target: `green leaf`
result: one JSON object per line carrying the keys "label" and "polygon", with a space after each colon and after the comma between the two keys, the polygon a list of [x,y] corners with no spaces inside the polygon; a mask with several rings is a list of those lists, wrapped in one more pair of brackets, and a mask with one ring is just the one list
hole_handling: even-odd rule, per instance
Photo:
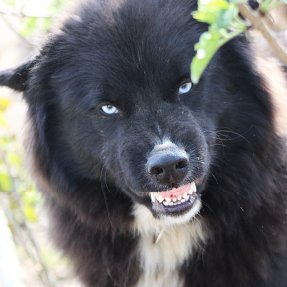
{"label": "green leaf", "polygon": [[43,29],[45,32],[49,31],[50,27],[52,26],[53,20],[52,18],[46,18],[48,19],[43,19],[42,25]]}
{"label": "green leaf", "polygon": [[6,97],[1,97],[0,100],[0,112],[5,112],[7,109],[11,104],[11,99]]}
{"label": "green leaf", "polygon": [[199,0],[199,7],[206,7],[208,10],[213,11],[218,11],[223,9],[227,9],[229,5],[228,1],[224,0]]}
{"label": "green leaf", "polygon": [[[4,129],[7,129],[8,128],[8,124],[3,114],[4,113],[0,113],[0,127]],[[2,134],[1,135],[2,137]]]}
{"label": "green leaf", "polygon": [[38,19],[34,17],[31,17],[27,18],[23,25],[23,27],[21,31],[20,31],[22,36],[26,37],[32,35],[35,30],[36,30],[38,22]]}
{"label": "green leaf", "polygon": [[219,15],[217,23],[218,27],[222,28],[226,28],[230,27],[235,18],[238,14],[238,10],[234,5],[230,4],[229,9],[221,12]]}
{"label": "green leaf", "polygon": [[25,204],[23,208],[25,216],[30,222],[36,222],[38,220],[38,216],[36,212],[35,213],[35,209],[30,206],[26,205]]}
{"label": "green leaf", "polygon": [[48,9],[50,13],[55,13],[60,10],[60,9],[64,4],[66,0],[53,0],[49,6],[49,9]]}
{"label": "green leaf", "polygon": [[38,217],[36,208],[39,202],[40,198],[38,193],[33,191],[26,191],[21,193],[23,205],[24,212],[26,217],[29,221],[34,222],[38,220]]}
{"label": "green leaf", "polygon": [[194,13],[193,14],[193,18],[194,18],[199,21],[201,22],[205,22],[206,23],[211,24],[215,22],[217,18],[215,14],[213,12],[203,11],[198,11]]}
{"label": "green leaf", "polygon": [[17,2],[19,1],[16,0],[5,0],[5,4],[8,6],[12,6],[10,7],[15,8],[16,5],[17,7]]}
{"label": "green leaf", "polygon": [[271,7],[273,1],[271,0],[264,0],[260,2],[260,11],[264,13],[264,14],[268,12],[270,8],[270,5]]}
{"label": "green leaf", "polygon": [[223,0],[200,0],[199,3],[198,10],[192,13],[193,16],[196,20],[210,24],[212,24],[216,22],[219,16],[219,14],[228,9],[229,5],[227,1]]}
{"label": "green leaf", "polygon": [[191,77],[193,84],[197,84],[203,72],[221,44],[220,40],[221,36],[218,30],[209,31],[202,34],[201,36],[198,44],[196,44],[195,48],[197,52],[191,63]]}
{"label": "green leaf", "polygon": [[0,172],[0,192],[10,192],[12,188],[12,183],[11,179],[9,175],[6,171],[5,169],[1,169]]}
{"label": "green leaf", "polygon": [[21,164],[22,162],[20,156],[15,152],[10,152],[7,154],[7,158],[8,162],[12,165],[11,166],[17,169],[20,169],[21,168]]}

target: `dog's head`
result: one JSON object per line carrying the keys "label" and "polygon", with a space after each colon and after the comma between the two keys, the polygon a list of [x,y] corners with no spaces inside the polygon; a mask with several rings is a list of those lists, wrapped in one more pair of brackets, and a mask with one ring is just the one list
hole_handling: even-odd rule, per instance
{"label": "dog's head", "polygon": [[[36,59],[12,71],[5,72],[0,75],[0,82],[18,90],[22,90],[28,103],[37,139],[37,153],[41,160],[48,178],[54,182],[66,180],[72,186],[84,180],[95,181],[102,181],[108,192],[110,186],[116,187],[133,201],[144,205],[149,208],[155,217],[167,220],[172,223],[188,221],[197,214],[201,206],[200,194],[208,178],[210,164],[213,160],[217,129],[225,116],[224,126],[228,126],[231,113],[225,114],[231,103],[230,95],[234,96],[240,88],[240,79],[225,78],[237,65],[230,62],[227,55],[224,63],[222,55],[217,55],[198,85],[192,85],[190,78],[190,65],[194,52],[194,46],[205,26],[196,22],[191,16],[191,11],[195,9],[193,1],[161,1],[139,1],[131,0],[113,6],[109,0],[104,4],[91,5],[83,7],[62,26],[61,30],[54,34]],[[223,65],[231,65],[230,72],[224,72]],[[237,130],[246,129],[242,124]],[[240,69],[240,59],[238,55],[238,63]]]}

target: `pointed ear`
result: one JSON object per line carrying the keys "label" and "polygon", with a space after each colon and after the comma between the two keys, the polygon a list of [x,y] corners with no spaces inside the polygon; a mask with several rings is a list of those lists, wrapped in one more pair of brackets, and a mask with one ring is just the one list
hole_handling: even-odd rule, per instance
{"label": "pointed ear", "polygon": [[21,65],[15,69],[0,71],[0,86],[6,86],[12,89],[19,91],[25,91],[30,74],[31,69],[35,66],[37,60],[33,60]]}

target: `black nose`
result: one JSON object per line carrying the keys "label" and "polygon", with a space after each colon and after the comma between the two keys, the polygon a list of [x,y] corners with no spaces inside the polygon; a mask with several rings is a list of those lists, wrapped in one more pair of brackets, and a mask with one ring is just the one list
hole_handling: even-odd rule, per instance
{"label": "black nose", "polygon": [[188,158],[185,152],[180,151],[175,153],[174,150],[172,152],[166,151],[160,151],[152,154],[149,158],[147,162],[147,168],[149,173],[155,180],[161,184],[167,185],[170,187],[174,187],[184,180],[187,175],[188,171]]}

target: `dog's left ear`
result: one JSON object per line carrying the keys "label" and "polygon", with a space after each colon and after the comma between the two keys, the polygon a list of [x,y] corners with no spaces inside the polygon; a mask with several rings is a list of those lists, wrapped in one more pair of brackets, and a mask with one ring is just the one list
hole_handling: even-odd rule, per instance
{"label": "dog's left ear", "polygon": [[12,89],[19,91],[25,91],[30,76],[30,72],[33,67],[35,66],[36,62],[36,60],[32,60],[25,63],[14,69],[1,71],[0,74],[0,86],[6,86]]}

